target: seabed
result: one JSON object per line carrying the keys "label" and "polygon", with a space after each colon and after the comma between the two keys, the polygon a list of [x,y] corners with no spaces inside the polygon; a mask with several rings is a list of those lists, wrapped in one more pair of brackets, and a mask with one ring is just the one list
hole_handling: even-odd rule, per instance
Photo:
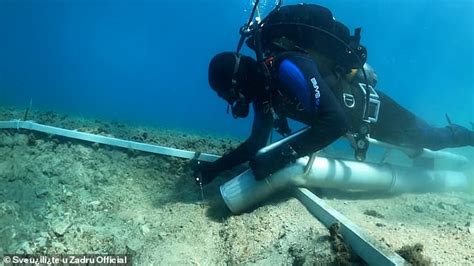
{"label": "seabed", "polygon": [[[363,260],[351,251],[338,231],[337,226],[328,228],[311,214],[307,207],[294,197],[293,191],[283,192],[240,215],[232,215],[223,202],[218,187],[241,170],[226,174],[201,190],[193,183],[189,160],[77,140],[21,129],[2,129],[0,133],[0,254],[131,254],[135,265],[150,264],[208,265],[237,264],[294,264],[298,265],[344,263],[364,264]],[[421,255],[432,264],[474,264],[474,197],[472,192],[408,193],[397,195],[323,189],[311,191],[364,231],[376,245],[393,252],[408,253],[415,257]],[[194,134],[175,130],[134,126],[116,122],[82,118],[47,111],[30,111],[29,119],[41,124],[127,140],[211,154],[222,154],[238,144],[239,140]],[[23,118],[23,110],[0,108],[0,122]]]}

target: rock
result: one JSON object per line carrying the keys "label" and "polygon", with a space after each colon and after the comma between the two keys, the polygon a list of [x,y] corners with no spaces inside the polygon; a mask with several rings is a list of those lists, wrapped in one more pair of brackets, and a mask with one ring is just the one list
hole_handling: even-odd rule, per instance
{"label": "rock", "polygon": [[87,205],[91,206],[94,211],[95,211],[99,210],[101,203],[100,201],[93,201],[91,202]]}
{"label": "rock", "polygon": [[70,179],[68,177],[64,176],[60,176],[59,175],[58,180],[59,183],[64,185],[65,184],[70,184]]}
{"label": "rock", "polygon": [[158,232],[158,236],[163,240],[168,234],[164,232],[160,232],[159,234]]}
{"label": "rock", "polygon": [[34,134],[32,133],[31,132],[28,136],[28,143],[26,143],[30,146],[36,145],[36,138]]}
{"label": "rock", "polygon": [[26,146],[28,144],[29,140],[28,136],[24,134],[17,134],[15,138],[15,140],[16,144],[22,146]]}
{"label": "rock", "polygon": [[52,241],[52,246],[55,250],[57,252],[62,252],[66,251],[66,248],[62,243],[55,241],[53,243]]}
{"label": "rock", "polygon": [[54,233],[58,236],[62,236],[64,235],[66,231],[71,225],[68,221],[58,221],[54,223],[53,224],[52,229]]}
{"label": "rock", "polygon": [[44,237],[40,237],[36,239],[35,242],[37,247],[39,248],[43,248],[45,247],[47,243],[47,239]]}
{"label": "rock", "polygon": [[25,241],[18,245],[18,246],[15,252],[15,253],[20,254],[33,254],[34,252],[30,246],[31,245],[27,242]]}
{"label": "rock", "polygon": [[44,188],[37,188],[35,191],[35,193],[37,197],[38,198],[42,198],[46,197],[49,193],[48,189]]}
{"label": "rock", "polygon": [[10,147],[14,145],[14,141],[13,137],[6,137],[8,138],[3,138],[2,142],[2,146],[8,146]]}
{"label": "rock", "polygon": [[141,230],[143,235],[145,236],[150,233],[150,230],[146,224],[145,224],[141,226]]}
{"label": "rock", "polygon": [[384,215],[381,214],[374,210],[367,210],[363,212],[365,213],[363,214],[370,216],[378,218],[385,218]]}
{"label": "rock", "polygon": [[40,237],[50,238],[48,237],[50,237],[48,233],[46,232],[41,232],[39,233]]}
{"label": "rock", "polygon": [[134,222],[138,225],[146,224],[145,223],[145,217],[140,215],[141,216],[138,216],[134,218]]}
{"label": "rock", "polygon": [[126,244],[127,251],[132,251],[129,253],[136,254],[142,248],[142,244],[139,240],[135,239],[130,239]]}
{"label": "rock", "polygon": [[8,205],[10,204],[5,203],[1,202],[3,203],[0,203],[0,217],[2,217],[4,215],[12,216],[16,216],[17,214],[15,210],[14,206]]}
{"label": "rock", "polygon": [[415,212],[422,213],[423,212],[423,208],[419,206],[414,206],[413,208]]}
{"label": "rock", "polygon": [[98,172],[97,172],[94,179],[95,179],[95,181],[103,183],[105,179],[104,175],[102,174],[104,173]]}

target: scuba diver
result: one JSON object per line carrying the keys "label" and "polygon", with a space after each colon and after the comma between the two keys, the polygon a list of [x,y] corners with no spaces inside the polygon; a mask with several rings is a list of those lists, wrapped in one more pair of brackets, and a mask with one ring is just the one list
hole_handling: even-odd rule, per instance
{"label": "scuba diver", "polygon": [[[209,84],[219,97],[225,100],[234,118],[247,118],[251,105],[255,114],[250,136],[234,150],[212,163],[199,163],[193,176],[199,185],[207,184],[221,173],[247,161],[257,180],[263,179],[300,157],[308,155],[320,150],[347,134],[355,143],[356,159],[363,160],[368,146],[368,137],[402,146],[437,150],[449,147],[474,146],[474,132],[460,126],[451,124],[443,128],[434,128],[398,104],[382,92],[376,89],[377,77],[375,71],[366,63],[367,51],[360,43],[360,27],[352,35],[345,25],[335,20],[331,12],[326,7],[310,4],[278,6],[260,23],[251,23],[255,7],[248,22],[241,30],[242,37],[236,52],[223,52],[214,56],[210,62],[208,72]],[[287,118],[303,123],[309,127],[290,135],[291,131],[288,125]],[[281,141],[266,146],[273,127],[284,137]],[[238,53],[245,40],[247,46],[255,51],[257,59]]]}

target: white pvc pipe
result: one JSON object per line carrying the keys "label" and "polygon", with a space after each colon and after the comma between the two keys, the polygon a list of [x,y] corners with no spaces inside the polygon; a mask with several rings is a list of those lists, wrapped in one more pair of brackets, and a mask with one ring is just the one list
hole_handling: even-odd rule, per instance
{"label": "white pvc pipe", "polygon": [[136,150],[152,153],[190,159],[197,157],[198,160],[212,162],[218,159],[220,156],[204,153],[198,153],[191,151],[183,150],[161,146],[120,139],[78,131],[65,129],[39,124],[32,121],[24,121],[17,120],[13,121],[0,121],[0,129],[24,129],[36,131],[54,135],[96,143]]}
{"label": "white pvc pipe", "polygon": [[373,164],[351,161],[331,159],[320,157],[316,158],[308,174],[304,176],[304,170],[309,158],[305,157],[297,160],[297,162],[277,172],[268,178],[257,182],[251,170],[245,172],[227,182],[220,187],[221,194],[226,204],[233,213],[241,213],[277,192],[290,187],[313,187],[371,191],[386,191],[392,193],[417,191],[422,192],[465,189],[468,185],[468,178],[462,172],[425,170],[416,168],[410,168],[384,164]]}

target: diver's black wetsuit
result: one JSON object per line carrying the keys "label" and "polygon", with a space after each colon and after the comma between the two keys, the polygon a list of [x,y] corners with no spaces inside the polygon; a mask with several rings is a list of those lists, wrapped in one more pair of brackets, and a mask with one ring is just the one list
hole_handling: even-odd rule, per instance
{"label": "diver's black wetsuit", "polygon": [[[214,176],[223,171],[250,160],[260,149],[266,145],[274,123],[274,119],[270,105],[279,117],[287,117],[310,126],[310,130],[301,135],[292,143],[291,147],[296,153],[298,158],[321,149],[328,145],[346,133],[349,128],[347,118],[338,100],[331,90],[321,77],[316,62],[307,55],[293,52],[281,55],[270,64],[271,82],[271,105],[267,99],[264,87],[260,85],[254,88],[249,88],[256,94],[253,98],[254,120],[250,137],[236,149],[217,160],[208,169],[210,176]],[[212,180],[203,180],[204,184]]]}
{"label": "diver's black wetsuit", "polygon": [[[248,161],[257,179],[263,178],[296,158],[310,154],[325,147],[348,132],[351,128],[355,129],[361,116],[351,112],[340,100],[342,95],[340,90],[329,87],[320,74],[317,64],[311,57],[301,53],[292,52],[281,55],[268,65],[271,75],[271,97],[266,96],[266,92],[262,83],[256,83],[253,88],[248,88],[253,96],[254,120],[250,137],[236,149],[225,155],[207,167],[207,176],[202,179],[203,184],[208,183],[221,172]],[[381,104],[377,122],[371,124],[371,137],[390,143],[415,148],[425,148],[436,150],[451,147],[474,145],[474,133],[459,125],[452,125],[442,128],[434,128],[401,106],[381,91],[376,90]],[[310,126],[310,129],[299,135],[289,143],[293,153],[289,156],[281,156],[287,151],[281,150],[267,156],[255,156],[259,150],[265,146],[275,122],[270,106],[279,117],[287,117]],[[359,95],[358,99],[365,99],[364,95]]]}
{"label": "diver's black wetsuit", "polygon": [[413,148],[426,148],[432,150],[438,150],[451,147],[458,147],[474,145],[474,133],[471,131],[461,126],[453,124],[440,128],[432,126],[406,109],[401,106],[387,95],[376,89],[381,103],[378,121],[372,126],[371,133],[371,137],[383,141],[397,145],[405,146]]}

